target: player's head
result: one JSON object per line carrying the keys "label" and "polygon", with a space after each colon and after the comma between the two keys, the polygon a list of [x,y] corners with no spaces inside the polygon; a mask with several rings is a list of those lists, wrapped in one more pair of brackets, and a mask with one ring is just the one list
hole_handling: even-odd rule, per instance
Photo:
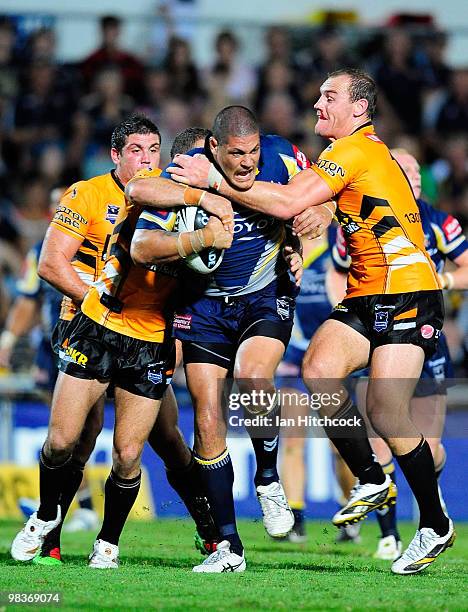
{"label": "player's head", "polygon": [[212,135],[209,139],[209,144],[212,155],[229,182],[238,189],[249,189],[254,182],[260,155],[260,132],[258,123],[254,115],[248,108],[241,106],[228,106],[219,112],[214,121],[212,131]]}
{"label": "player's head", "polygon": [[147,116],[135,114],[118,124],[113,132],[111,140],[111,157],[116,166],[116,173],[124,185],[142,168],[158,168],[160,160],[160,150],[161,138],[159,129]]}
{"label": "player's head", "polygon": [[172,160],[176,154],[184,154],[195,148],[204,148],[207,137],[211,135],[211,131],[205,128],[197,127],[189,127],[178,134],[175,138],[171,147],[170,156]]}
{"label": "player's head", "polygon": [[414,156],[409,153],[405,148],[395,148],[390,151],[393,157],[400,166],[406,175],[413,191],[414,196],[417,200],[421,194],[421,176],[419,163]]}
{"label": "player's head", "polygon": [[374,80],[364,71],[356,69],[344,69],[330,73],[320,89],[320,96],[314,107],[317,112],[318,119],[315,128],[315,133],[323,137],[334,140],[349,135],[359,126],[372,119],[376,109],[377,89]]}

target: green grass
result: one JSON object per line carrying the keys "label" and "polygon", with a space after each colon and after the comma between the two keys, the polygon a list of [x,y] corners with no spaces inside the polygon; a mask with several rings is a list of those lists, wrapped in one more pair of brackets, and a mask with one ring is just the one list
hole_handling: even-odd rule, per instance
{"label": "green grass", "polygon": [[[468,524],[457,526],[458,538],[454,547],[447,552],[429,569],[416,576],[395,576],[390,573],[390,563],[372,559],[378,537],[375,523],[366,523],[363,529],[363,542],[359,545],[333,543],[337,531],[327,522],[312,522],[308,524],[308,542],[304,545],[272,542],[265,534],[261,522],[240,521],[240,531],[246,546],[248,568],[244,574],[201,575],[191,573],[191,567],[202,559],[192,547],[193,535],[192,523],[184,520],[162,520],[154,523],[128,523],[121,541],[121,567],[117,570],[91,570],[86,567],[86,557],[91,548],[94,533],[64,534],[62,542],[65,564],[62,568],[47,568],[13,562],[8,553],[11,540],[20,526],[14,522],[0,522],[0,591],[61,592],[63,597],[62,610],[182,610],[186,611],[247,610],[468,610],[466,579],[468,568]],[[414,532],[414,526],[402,524],[401,529],[406,544]],[[30,605],[29,610],[48,609]]]}

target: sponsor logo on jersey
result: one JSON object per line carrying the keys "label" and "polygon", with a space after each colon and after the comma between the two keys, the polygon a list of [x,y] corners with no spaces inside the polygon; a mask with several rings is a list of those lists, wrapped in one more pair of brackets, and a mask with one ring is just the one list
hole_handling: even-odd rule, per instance
{"label": "sponsor logo on jersey", "polygon": [[317,163],[317,167],[323,170],[332,177],[338,175],[344,178],[346,173],[342,166],[339,165],[335,162],[328,160],[324,159],[320,159]]}
{"label": "sponsor logo on jersey", "polygon": [[107,213],[105,219],[109,221],[113,224],[115,224],[119,211],[119,205],[109,204],[107,206]]}
{"label": "sponsor logo on jersey", "polygon": [[442,225],[443,230],[448,242],[452,241],[455,238],[462,233],[462,229],[457,219],[449,215]]}
{"label": "sponsor logo on jersey", "polygon": [[191,330],[191,325],[192,315],[181,315],[175,314],[174,317],[173,327],[177,329],[187,330]]}

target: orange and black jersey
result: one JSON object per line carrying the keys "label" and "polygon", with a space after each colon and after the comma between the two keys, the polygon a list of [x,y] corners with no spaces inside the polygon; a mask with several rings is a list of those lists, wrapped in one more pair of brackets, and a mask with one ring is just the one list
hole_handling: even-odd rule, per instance
{"label": "orange and black jersey", "polygon": [[[104,266],[110,239],[120,210],[125,204],[124,187],[113,170],[105,175],[97,176],[85,181],[80,181],[70,186],[62,197],[51,224],[55,228],[79,240],[81,244],[72,262],[74,268],[82,280],[88,285],[97,280]],[[76,308],[70,299],[65,297],[62,303],[61,319],[71,320],[76,312]]]}
{"label": "orange and black jersey", "polygon": [[[158,343],[163,342],[167,327],[167,319],[171,320],[171,297],[177,284],[176,277],[177,266],[166,264],[157,265],[147,268],[134,265],[130,256],[130,245],[141,208],[127,201],[120,211],[110,242],[108,258],[100,276],[90,287],[81,307],[83,313],[98,324],[126,336]],[[169,211],[158,211],[159,226],[166,231],[171,231],[176,217]],[[140,171],[134,178],[158,176],[161,171],[157,169]]]}
{"label": "orange and black jersey", "polygon": [[351,265],[348,277],[347,297],[383,294],[391,294],[440,289],[435,269],[425,247],[425,241],[418,207],[407,178],[385,144],[376,135],[372,123],[364,125],[349,136],[338,139],[323,151],[313,168],[328,185],[332,191],[338,204],[336,216],[343,228],[351,260]]}

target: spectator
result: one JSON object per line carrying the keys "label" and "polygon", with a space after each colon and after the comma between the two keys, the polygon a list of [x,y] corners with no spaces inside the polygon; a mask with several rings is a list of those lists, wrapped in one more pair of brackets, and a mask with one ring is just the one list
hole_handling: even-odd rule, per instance
{"label": "spectator", "polygon": [[386,36],[383,53],[374,70],[375,79],[380,89],[379,93],[383,94],[397,117],[400,121],[402,130],[411,134],[418,133],[421,127],[422,111],[423,80],[414,65],[411,40],[407,32],[401,29],[392,29]]}
{"label": "spectator", "polygon": [[144,69],[143,65],[137,57],[130,53],[120,48],[119,43],[122,22],[118,17],[112,16],[103,16],[100,21],[101,39],[101,43],[99,47],[84,60],[81,67],[86,86],[89,90],[92,86],[99,72],[111,66],[116,67],[121,71],[123,79],[124,88],[124,92],[138,99],[141,97],[141,86],[144,74]]}
{"label": "spectator", "polygon": [[183,38],[172,37],[169,42],[168,51],[163,65],[167,75],[169,95],[190,102],[201,96],[201,89],[199,79],[198,70],[195,65],[192,58],[190,45]]}
{"label": "spectator", "polygon": [[254,72],[250,66],[242,61],[239,54],[240,46],[238,38],[229,30],[223,30],[216,36],[215,49],[216,54],[214,63],[207,76],[207,83],[211,99],[217,101],[215,105],[219,108],[231,104],[240,104],[249,105],[256,81]]}
{"label": "spectator", "polygon": [[443,105],[438,116],[436,124],[436,129],[443,137],[447,134],[454,134],[462,132],[468,136],[468,68],[462,68],[454,71],[451,80],[447,100]]}
{"label": "spectator", "polygon": [[78,164],[85,157],[83,170],[86,178],[109,170],[108,147],[114,127],[132,113],[135,105],[134,100],[124,93],[122,74],[118,67],[110,66],[99,71],[96,75],[93,91],[82,99],[79,109],[75,116],[73,141],[70,147],[69,160],[72,166]]}

